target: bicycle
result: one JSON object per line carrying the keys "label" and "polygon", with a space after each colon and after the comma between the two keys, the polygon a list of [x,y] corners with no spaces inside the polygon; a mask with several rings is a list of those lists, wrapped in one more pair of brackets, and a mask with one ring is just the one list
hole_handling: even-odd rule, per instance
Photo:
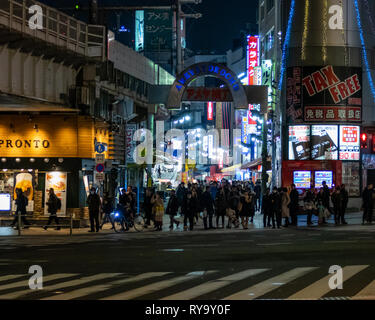
{"label": "bicycle", "polygon": [[125,215],[120,208],[114,212],[110,214],[113,220],[113,226],[116,233],[127,231],[131,228],[134,228],[135,231],[140,232],[144,230],[144,220],[143,216],[139,213],[135,215],[134,215],[128,210],[127,209]]}

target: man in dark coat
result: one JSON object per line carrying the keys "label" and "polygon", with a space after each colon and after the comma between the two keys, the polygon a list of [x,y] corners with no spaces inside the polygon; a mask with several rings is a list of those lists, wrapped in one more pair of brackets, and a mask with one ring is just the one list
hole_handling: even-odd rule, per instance
{"label": "man in dark coat", "polygon": [[332,193],[331,198],[332,204],[333,202],[334,216],[335,224],[338,225],[340,221],[340,216],[342,201],[341,191],[339,186],[336,186],[336,188],[334,192]]}
{"label": "man in dark coat", "polygon": [[273,225],[275,226],[275,222],[274,217],[271,213],[272,209],[272,203],[270,195],[270,190],[271,189],[267,188],[265,194],[263,195],[262,202],[263,223],[264,228],[268,227],[272,227],[270,223],[272,218]]}
{"label": "man in dark coat", "polygon": [[152,211],[153,205],[151,202],[153,195],[153,193],[151,189],[149,188],[147,188],[144,201],[145,219],[146,219],[145,224],[145,228],[146,228],[151,225],[150,224],[152,217]]}
{"label": "man in dark coat", "polygon": [[297,226],[298,217],[297,219],[297,217],[299,205],[299,194],[294,183],[291,186],[292,189],[290,193],[290,202],[289,206],[291,219],[292,221],[291,225],[296,226]]}
{"label": "man in dark coat", "polygon": [[273,191],[270,197],[271,201],[271,209],[272,207],[271,214],[273,226],[273,229],[275,229],[275,225],[274,222],[276,217],[277,228],[281,228],[282,217],[281,206],[281,196],[276,186],[275,188],[274,186]]}
{"label": "man in dark coat", "polygon": [[371,184],[369,184],[367,188],[366,187],[362,194],[363,203],[362,208],[363,206],[363,220],[362,224],[365,224],[365,221],[370,222],[372,221],[373,201],[372,196],[373,198],[373,185]]}
{"label": "man in dark coat", "polygon": [[177,189],[176,194],[177,197],[179,202],[179,206],[181,206],[183,203],[186,196],[187,191],[185,187],[185,183],[183,182],[181,182]]}
{"label": "man in dark coat", "polygon": [[347,208],[349,197],[348,192],[345,188],[345,184],[342,184],[341,189],[341,199],[342,201],[341,206],[340,219],[342,224],[346,225],[347,223],[345,219],[345,213]]}
{"label": "man in dark coat", "polygon": [[[214,202],[211,196],[210,189],[209,185],[208,187],[207,185],[205,192],[202,194],[201,199],[201,209],[203,212],[206,211],[207,215],[205,213],[203,219],[204,223],[204,227],[206,230],[209,229],[215,229],[213,226],[212,222],[214,210]],[[208,225],[207,222],[207,218],[208,220]]]}
{"label": "man in dark coat", "polygon": [[170,216],[170,229],[173,229],[173,225],[174,223],[177,225],[177,229],[179,225],[179,221],[175,220],[175,218],[174,218],[177,214],[179,207],[179,203],[176,194],[175,190],[171,190],[170,198],[169,199],[166,210],[166,214]]}
{"label": "man in dark coat", "polygon": [[90,194],[87,199],[87,203],[89,208],[89,213],[91,230],[88,232],[99,232],[100,227],[99,222],[99,213],[101,205],[101,200],[99,196],[96,192],[96,190],[93,186],[90,191]]}
{"label": "man in dark coat", "polygon": [[21,220],[24,225],[30,225],[26,218],[27,211],[26,210],[28,203],[28,198],[23,194],[22,189],[18,188],[17,190],[16,188],[16,193],[17,197],[15,201],[16,207],[15,217],[11,225],[12,227],[19,226],[16,228],[20,228],[22,227],[18,225],[18,215],[21,215]]}
{"label": "man in dark coat", "polygon": [[193,230],[194,222],[194,214],[196,210],[197,206],[196,200],[192,197],[192,193],[189,191],[184,199],[181,207],[182,211],[182,213],[184,216],[184,230],[187,230],[187,222],[189,219],[189,226],[191,231]]}
{"label": "man in dark coat", "polygon": [[257,181],[255,187],[254,186],[255,200],[255,210],[257,211],[261,211],[261,188],[260,181]]}
{"label": "man in dark coat", "polygon": [[56,229],[56,230],[60,230],[59,221],[57,216],[57,212],[61,207],[61,201],[56,195],[53,188],[50,188],[49,191],[49,197],[47,202],[46,203],[47,207],[48,205],[48,211],[50,214],[50,216],[47,225],[43,227],[46,231],[53,219],[55,221],[57,226]]}
{"label": "man in dark coat", "polygon": [[[324,208],[326,208],[332,215],[332,211],[330,207],[330,191],[325,181],[322,182],[323,188],[323,193],[322,204]],[[323,224],[327,224],[325,218],[323,218]]]}

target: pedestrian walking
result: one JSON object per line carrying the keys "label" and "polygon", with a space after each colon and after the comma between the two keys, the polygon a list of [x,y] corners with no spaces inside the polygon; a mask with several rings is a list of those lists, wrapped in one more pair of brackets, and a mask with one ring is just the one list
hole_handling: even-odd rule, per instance
{"label": "pedestrian walking", "polygon": [[252,204],[253,200],[251,196],[250,196],[248,192],[245,192],[243,196],[240,199],[240,201],[238,205],[239,206],[238,211],[239,209],[239,214],[241,218],[241,223],[243,227],[243,229],[248,229],[248,222],[250,214]]}
{"label": "pedestrian walking", "polygon": [[[272,201],[270,195],[270,190],[271,189],[267,188],[265,193],[262,198],[262,207],[261,207],[263,215],[263,224],[264,228],[268,227],[272,227],[270,223],[272,218],[271,210],[272,212]],[[273,217],[273,225],[275,225],[275,222]]]}
{"label": "pedestrian walking", "polygon": [[146,227],[150,226],[152,218],[152,211],[153,205],[151,202],[153,195],[152,189],[148,188],[147,187],[145,196],[144,201],[145,220],[145,226],[143,227],[148,228]]}
{"label": "pedestrian walking", "polygon": [[349,197],[348,191],[346,190],[345,185],[346,184],[342,184],[341,189],[341,202],[342,200],[341,207],[340,216],[340,220],[342,224],[346,225],[347,223],[345,219],[345,215],[348,203]]}
{"label": "pedestrian walking", "polygon": [[272,221],[273,225],[272,228],[275,229],[275,221],[276,219],[277,228],[281,228],[281,222],[282,218],[281,211],[281,200],[279,192],[277,187],[274,187],[271,196],[271,200],[272,208],[271,213]]}
{"label": "pedestrian walking", "polygon": [[170,229],[173,230],[173,227],[175,223],[177,228],[179,227],[179,221],[176,220],[175,217],[177,214],[179,207],[179,205],[175,190],[171,190],[170,193],[170,197],[167,206],[166,210],[166,214],[169,215],[170,219]]}
{"label": "pedestrian walking", "polygon": [[258,212],[262,211],[261,210],[261,185],[259,180],[258,179],[254,188],[255,198],[255,210]]}
{"label": "pedestrian walking", "polygon": [[299,202],[299,194],[294,183],[291,186],[290,199],[290,203],[289,207],[290,211],[291,223],[292,226],[297,226],[298,222],[298,218]]}
{"label": "pedestrian walking", "polygon": [[90,194],[87,199],[87,202],[89,210],[90,225],[91,229],[90,228],[89,232],[99,232],[100,227],[99,222],[99,213],[101,205],[101,201],[100,197],[96,192],[96,190],[93,186],[90,191]]}
{"label": "pedestrian walking", "polygon": [[161,194],[158,192],[154,194],[154,195],[151,202],[153,205],[153,210],[155,215],[154,220],[155,218],[155,230],[158,231],[162,231],[163,220],[164,212],[164,203]]}
{"label": "pedestrian walking", "polygon": [[[222,228],[224,228],[226,211],[228,207],[227,198],[226,200],[226,195],[223,188],[220,188],[216,194],[215,204],[216,210],[216,227],[219,228],[219,222],[221,218],[222,224]],[[228,221],[228,226],[230,222],[231,221]]]}
{"label": "pedestrian walking", "polygon": [[284,227],[288,227],[289,225],[289,216],[290,218],[289,206],[291,202],[291,200],[287,190],[288,189],[284,187],[282,190],[281,195],[281,203],[282,219],[283,217],[285,222]]}
{"label": "pedestrian walking", "polygon": [[184,215],[184,228],[185,232],[188,228],[187,223],[189,220],[189,229],[192,231],[194,227],[194,213],[197,207],[197,205],[195,201],[196,200],[192,198],[192,192],[188,191],[184,200],[181,207],[183,215]]}
{"label": "pedestrian walking", "polygon": [[[203,210],[203,218],[204,226],[205,230],[210,229],[215,229],[213,226],[213,222],[214,206],[214,202],[211,196],[210,190],[210,186],[207,186],[204,193],[202,194],[201,203],[201,207]],[[223,222],[223,226],[224,228],[224,224]]]}
{"label": "pedestrian walking", "polygon": [[53,188],[49,188],[49,195],[48,202],[47,200],[46,204],[48,207],[48,213],[50,213],[50,216],[48,222],[46,226],[43,227],[46,231],[51,223],[53,219],[57,225],[56,230],[60,230],[59,221],[58,217],[57,216],[57,211],[61,209],[61,201],[56,195]]}
{"label": "pedestrian walking", "polygon": [[364,190],[362,194],[362,206],[363,210],[362,225],[364,225],[366,221],[368,223],[372,222],[373,202],[373,200],[372,200],[374,192],[373,188],[373,184],[369,184]]}
{"label": "pedestrian walking", "polygon": [[23,193],[22,189],[17,187],[16,191],[16,195],[17,197],[15,201],[16,208],[15,217],[11,225],[11,227],[13,227],[17,229],[22,227],[18,225],[19,217],[20,214],[21,216],[21,222],[24,226],[25,229],[26,227],[25,226],[27,226],[31,225],[29,221],[26,218],[27,211],[28,199]]}
{"label": "pedestrian walking", "polygon": [[312,187],[311,189],[306,191],[303,201],[304,201],[304,209],[307,215],[307,225],[310,226],[313,224],[312,221],[312,217],[313,213],[316,208],[315,203],[315,199],[314,190]]}
{"label": "pedestrian walking", "polygon": [[112,218],[111,217],[111,213],[112,213],[114,208],[113,201],[114,201],[112,197],[110,197],[109,192],[105,191],[103,195],[102,210],[102,211],[104,215],[101,222],[100,229],[102,229],[103,225],[108,222],[110,222],[112,226],[111,230],[112,229],[115,229],[114,222]]}
{"label": "pedestrian walking", "polygon": [[333,204],[334,215],[335,225],[338,225],[340,222],[340,216],[342,201],[342,197],[339,186],[336,186],[335,191],[333,192],[331,196],[331,200]]}

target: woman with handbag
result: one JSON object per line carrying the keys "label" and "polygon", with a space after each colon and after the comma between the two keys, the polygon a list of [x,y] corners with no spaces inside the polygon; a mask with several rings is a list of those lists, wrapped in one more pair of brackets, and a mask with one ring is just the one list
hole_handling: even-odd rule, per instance
{"label": "woman with handbag", "polygon": [[304,202],[304,209],[307,214],[307,224],[308,226],[312,226],[313,225],[312,220],[312,216],[313,212],[316,207],[315,206],[314,191],[312,187],[309,191],[308,189],[303,200]]}

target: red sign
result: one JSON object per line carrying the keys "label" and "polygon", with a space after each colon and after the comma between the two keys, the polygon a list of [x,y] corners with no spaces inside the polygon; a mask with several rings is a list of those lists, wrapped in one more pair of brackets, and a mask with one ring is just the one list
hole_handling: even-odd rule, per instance
{"label": "red sign", "polygon": [[185,92],[183,96],[183,101],[207,101],[228,102],[232,102],[233,100],[230,90],[227,88],[214,88],[194,87],[190,87],[185,90]]}
{"label": "red sign", "polygon": [[313,107],[307,106],[304,111],[305,113],[305,121],[308,122],[314,121],[331,122],[329,121],[335,122],[339,121],[360,122],[361,120],[361,107],[323,107],[325,106],[319,107]]}
{"label": "red sign", "polygon": [[248,80],[248,85],[255,85],[256,83],[254,67],[258,67],[259,65],[259,37],[257,36],[248,36],[247,41],[248,45],[247,46],[247,58]]}
{"label": "red sign", "polygon": [[208,121],[212,121],[213,119],[213,102],[208,102],[207,105],[207,119]]}

